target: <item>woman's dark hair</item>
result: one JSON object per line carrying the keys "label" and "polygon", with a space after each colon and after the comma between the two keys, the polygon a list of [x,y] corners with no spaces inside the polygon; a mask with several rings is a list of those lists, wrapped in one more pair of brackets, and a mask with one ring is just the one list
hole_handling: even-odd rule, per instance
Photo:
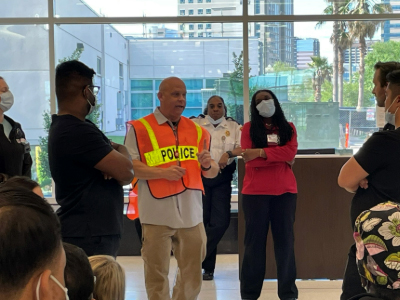
{"label": "woman's dark hair", "polygon": [[278,144],[281,146],[285,145],[292,138],[293,132],[292,128],[286,119],[282,109],[276,96],[271,90],[265,90],[259,90],[254,93],[251,100],[251,120],[250,135],[254,148],[263,148],[268,147],[267,138],[267,130],[263,118],[259,113],[256,107],[257,106],[256,99],[257,94],[261,92],[268,92],[272,97],[274,101],[275,107],[275,114],[271,117],[273,126],[278,127]]}
{"label": "woman's dark hair", "polygon": [[21,187],[29,190],[33,190],[35,188],[40,186],[37,182],[33,180],[28,177],[22,176],[18,176],[10,177],[6,174],[0,173],[0,182],[1,186],[5,187],[16,188]]}
{"label": "woman's dark hair", "polygon": [[223,104],[225,110],[225,114],[224,117],[227,117],[227,107],[225,103],[223,98],[222,97],[217,95],[214,95],[210,97],[207,101],[207,105],[204,110],[203,113],[205,115],[209,114],[208,113],[208,108],[209,102],[212,98],[216,97],[220,99]]}

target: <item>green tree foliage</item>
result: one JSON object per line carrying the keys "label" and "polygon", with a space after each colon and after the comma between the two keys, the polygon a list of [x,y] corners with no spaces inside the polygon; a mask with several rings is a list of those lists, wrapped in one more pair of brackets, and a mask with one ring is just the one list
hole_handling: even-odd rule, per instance
{"label": "green tree foliage", "polygon": [[373,83],[372,83],[374,72],[374,66],[376,62],[380,61],[384,62],[391,61],[400,61],[400,42],[392,41],[386,42],[377,42],[372,45],[372,51],[367,54],[365,58],[365,90],[368,95],[373,90]]}
{"label": "green tree foliage", "polygon": [[332,66],[328,64],[327,58],[323,57],[323,58],[316,56],[312,56],[311,58],[312,62],[308,64],[311,69],[313,69],[313,73],[312,84],[314,92],[314,101],[317,102],[321,102],[321,98],[322,86],[325,80],[330,81],[331,76],[332,72]]}
{"label": "green tree foliage", "polygon": [[[365,69],[365,57],[367,49],[366,40],[367,38],[371,39],[380,28],[382,23],[383,22],[374,20],[372,21],[351,21],[348,23],[349,33],[353,40],[358,40],[359,44],[360,55],[359,62],[359,85],[358,102],[357,107],[361,107],[365,105],[363,103],[364,97],[364,87],[365,79],[364,81]],[[381,14],[385,13],[392,12],[392,8],[390,4],[382,3],[378,3],[374,0],[351,0],[348,5],[349,9],[349,14],[357,15],[358,14]]]}
{"label": "green tree foliage", "polygon": [[[243,101],[243,81],[244,75],[243,54],[242,50],[238,56],[235,52],[232,53],[233,57],[234,69],[229,78],[229,83],[230,89],[229,94],[233,99],[233,103],[228,102],[227,104],[228,112],[228,116],[232,117],[240,123],[243,124],[244,121],[243,116],[243,105],[238,105],[238,100]],[[250,89],[250,95],[254,94],[254,89]],[[252,70],[249,68],[249,72]]]}

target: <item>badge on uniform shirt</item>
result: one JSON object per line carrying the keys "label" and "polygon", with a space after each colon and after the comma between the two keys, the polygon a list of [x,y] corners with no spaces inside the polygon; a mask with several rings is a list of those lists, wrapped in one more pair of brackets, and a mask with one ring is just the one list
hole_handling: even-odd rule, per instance
{"label": "badge on uniform shirt", "polygon": [[230,135],[230,131],[227,130],[225,133],[225,134],[228,138]]}
{"label": "badge on uniform shirt", "polygon": [[278,137],[277,134],[269,134],[267,135],[268,141],[268,143],[276,143],[277,145],[278,141]]}

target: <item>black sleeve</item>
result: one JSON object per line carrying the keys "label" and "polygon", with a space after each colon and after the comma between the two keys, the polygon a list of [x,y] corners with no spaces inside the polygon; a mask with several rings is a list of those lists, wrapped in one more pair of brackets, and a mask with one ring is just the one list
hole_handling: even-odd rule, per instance
{"label": "black sleeve", "polygon": [[24,156],[23,164],[22,169],[22,175],[31,178],[31,172],[32,162],[33,164],[32,158],[30,153],[25,153]]}
{"label": "black sleeve", "polygon": [[[24,147],[25,148],[24,151],[25,151],[23,159],[22,168],[22,176],[25,176],[31,178],[31,170],[33,162],[31,155],[31,150],[30,143],[25,140]],[[22,129],[21,125],[18,123],[16,123],[18,126],[20,130],[22,136],[18,138],[21,138],[26,139],[24,131]]]}
{"label": "black sleeve", "polygon": [[364,144],[354,156],[355,159],[358,163],[368,174],[372,174],[376,170],[379,168],[385,167],[389,161],[387,158],[388,153],[387,152],[387,145],[389,140],[385,134],[381,133],[374,133]]}
{"label": "black sleeve", "polygon": [[99,129],[92,124],[85,122],[86,123],[79,124],[65,131],[62,138],[59,139],[60,144],[58,150],[63,152],[64,156],[72,156],[73,160],[88,166],[93,167],[112,151],[113,149],[109,142]]}
{"label": "black sleeve", "polygon": [[395,126],[389,123],[386,123],[384,127],[383,126],[383,131],[390,130],[395,130]]}

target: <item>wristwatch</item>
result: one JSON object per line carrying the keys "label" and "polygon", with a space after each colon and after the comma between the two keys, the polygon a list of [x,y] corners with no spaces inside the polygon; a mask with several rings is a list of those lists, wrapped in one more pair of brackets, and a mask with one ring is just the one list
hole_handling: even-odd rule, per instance
{"label": "wristwatch", "polygon": [[226,151],[227,155],[228,153],[229,158],[233,158],[234,157],[232,151]]}

